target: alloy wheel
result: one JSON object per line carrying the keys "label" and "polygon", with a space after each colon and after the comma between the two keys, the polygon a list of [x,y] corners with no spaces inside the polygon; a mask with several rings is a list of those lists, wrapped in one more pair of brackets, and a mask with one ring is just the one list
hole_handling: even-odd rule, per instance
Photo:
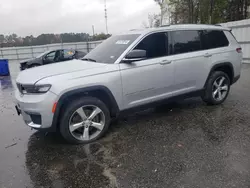
{"label": "alloy wheel", "polygon": [[221,101],[224,100],[228,93],[229,89],[229,87],[227,79],[223,76],[222,76],[218,78],[214,81],[212,88],[212,94],[213,98],[217,101]]}
{"label": "alloy wheel", "polygon": [[79,108],[73,113],[69,121],[69,129],[71,134],[77,139],[82,141],[86,141],[91,140],[98,136],[102,131],[104,129],[105,123],[105,116],[103,112],[99,107],[92,105],[87,105]]}

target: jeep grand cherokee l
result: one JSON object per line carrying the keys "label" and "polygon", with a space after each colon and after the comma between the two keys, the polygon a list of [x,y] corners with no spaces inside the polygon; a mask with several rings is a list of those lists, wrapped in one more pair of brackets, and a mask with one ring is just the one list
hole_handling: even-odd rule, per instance
{"label": "jeep grand cherokee l", "polygon": [[112,36],[94,49],[81,60],[74,60],[26,70],[20,73],[16,80],[18,88],[15,94],[17,105],[17,112],[22,114],[24,120],[27,125],[36,129],[54,130],[59,131],[66,140],[72,143],[88,143],[100,138],[107,131],[111,119],[116,117],[123,111],[142,106],[176,98],[178,96],[187,97],[200,95],[206,103],[213,105],[222,104],[227,97],[231,87],[240,77],[242,61],[242,54],[240,46],[228,28],[209,25],[173,25],[165,27],[131,31],[118,35]]}

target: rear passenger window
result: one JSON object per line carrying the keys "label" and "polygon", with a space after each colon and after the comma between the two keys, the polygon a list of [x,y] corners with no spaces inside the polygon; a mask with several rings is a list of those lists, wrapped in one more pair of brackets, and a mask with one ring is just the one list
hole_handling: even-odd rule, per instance
{"label": "rear passenger window", "polygon": [[175,32],[171,32],[172,36],[173,48],[173,54],[179,54],[184,53],[197,51],[201,50],[200,32],[201,31],[173,31]]}
{"label": "rear passenger window", "polygon": [[202,43],[202,48],[206,50],[206,49],[210,49],[224,47],[229,45],[229,43],[223,31],[217,30],[204,30],[202,33],[201,39]]}

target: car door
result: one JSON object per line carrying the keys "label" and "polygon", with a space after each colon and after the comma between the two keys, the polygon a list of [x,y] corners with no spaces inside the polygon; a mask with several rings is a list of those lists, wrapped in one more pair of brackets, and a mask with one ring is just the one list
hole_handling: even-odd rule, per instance
{"label": "car door", "polygon": [[134,49],[146,50],[147,54],[147,58],[143,60],[130,63],[120,63],[120,69],[122,81],[123,91],[123,95],[124,109],[129,108],[140,105],[145,104],[169,97],[172,95],[173,79],[173,74],[174,68],[170,61],[168,61],[168,34],[165,32],[161,32],[159,33],[154,33],[147,36],[143,39],[136,45]]}
{"label": "car door", "polygon": [[174,96],[183,94],[198,90],[203,88],[204,82],[200,79],[203,77],[206,67],[210,60],[211,56],[204,51],[202,49],[200,37],[202,31],[194,30],[182,30],[178,31],[174,31],[170,32],[171,40],[171,54],[168,58],[169,61],[171,61],[174,67],[174,89],[173,94]]}
{"label": "car door", "polygon": [[53,63],[56,55],[56,51],[52,51],[50,52],[46,55],[45,56],[43,59],[43,63],[46,64],[48,64]]}
{"label": "car door", "polygon": [[72,60],[74,55],[75,55],[75,51],[74,50],[70,50],[67,49],[63,50],[62,49],[61,61],[63,61]]}

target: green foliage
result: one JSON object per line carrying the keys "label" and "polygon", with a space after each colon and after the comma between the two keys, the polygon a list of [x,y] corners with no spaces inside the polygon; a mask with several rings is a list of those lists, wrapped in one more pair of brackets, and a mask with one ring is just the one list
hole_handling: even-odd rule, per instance
{"label": "green foliage", "polygon": [[210,23],[212,24],[225,22],[238,20],[245,19],[249,17],[249,13],[248,8],[250,5],[250,0],[170,0],[166,1],[162,0],[153,0],[158,3],[161,9],[165,6],[170,7],[168,10],[170,15],[170,19],[172,23],[176,24],[177,23],[197,23],[206,24]]}
{"label": "green foliage", "polygon": [[143,22],[143,27],[147,28],[158,27],[161,25],[161,20],[160,20],[161,18],[159,14],[148,14],[148,24],[147,22]]}
{"label": "green foliage", "polygon": [[91,40],[93,41],[104,40],[110,37],[112,35],[108,34],[100,33],[101,34],[96,34],[93,36],[92,36]]}
{"label": "green foliage", "polygon": [[30,36],[23,37],[19,37],[15,34],[8,35],[4,36],[5,35],[0,34],[0,47],[4,47],[21,46],[40,45],[50,44],[55,43],[61,43],[80,42],[91,41],[102,40],[106,39],[111,36],[103,33],[92,36],[86,33],[63,33],[61,34],[42,34],[36,37]]}

